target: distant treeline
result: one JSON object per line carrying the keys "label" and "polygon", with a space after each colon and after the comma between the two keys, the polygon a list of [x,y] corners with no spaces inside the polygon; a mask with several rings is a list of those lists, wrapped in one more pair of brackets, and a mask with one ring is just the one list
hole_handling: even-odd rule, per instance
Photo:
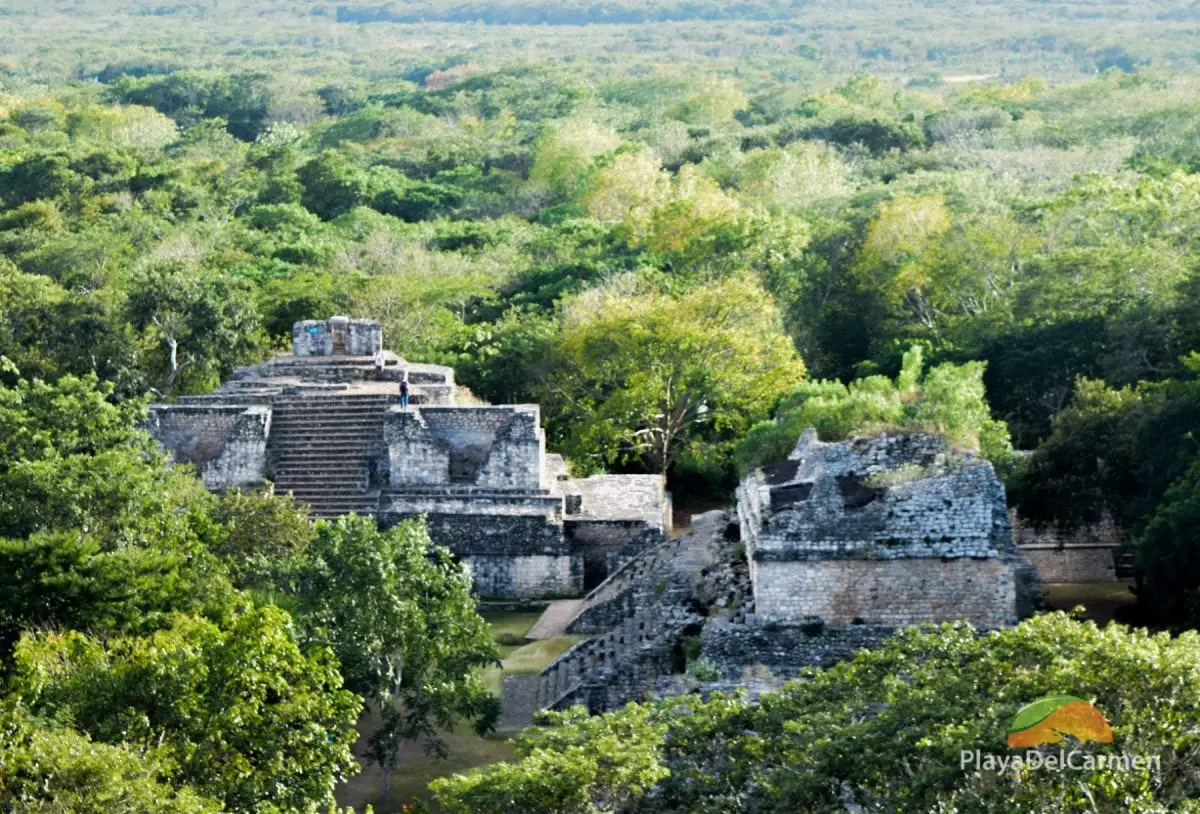
{"label": "distant treeline", "polygon": [[354,23],[388,22],[403,23],[444,22],[482,22],[487,24],[550,25],[621,24],[702,20],[706,21],[727,20],[769,21],[790,19],[808,3],[803,0],[765,0],[761,2],[739,2],[729,3],[695,2],[653,4],[611,3],[594,3],[580,4],[531,2],[471,3],[419,2],[378,5],[338,5],[336,18],[339,22]]}

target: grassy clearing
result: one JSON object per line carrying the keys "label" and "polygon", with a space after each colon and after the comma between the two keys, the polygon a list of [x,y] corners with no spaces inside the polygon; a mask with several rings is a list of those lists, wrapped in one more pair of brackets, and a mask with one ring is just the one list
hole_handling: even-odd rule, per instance
{"label": "grassy clearing", "polygon": [[[420,801],[436,811],[426,785],[434,779],[509,759],[515,754],[512,744],[504,737],[480,738],[465,724],[441,735],[450,753],[443,759],[427,754],[419,743],[408,744],[402,751],[399,764],[390,774],[390,789],[384,798],[382,770],[374,764],[364,764],[362,772],[338,789],[337,802],[344,806],[354,806],[356,811],[363,811],[367,805],[373,806],[376,814],[397,814],[404,810],[405,804]],[[371,720],[368,716],[360,726],[360,731],[369,733]]]}
{"label": "grassy clearing", "polygon": [[1056,610],[1071,611],[1077,606],[1085,607],[1084,616],[1100,624],[1110,622],[1120,608],[1135,604],[1136,598],[1130,590],[1131,581],[1120,582],[1047,584],[1043,586],[1043,595],[1049,607]]}
{"label": "grassy clearing", "polygon": [[511,674],[526,674],[538,672],[583,638],[575,636],[562,636],[549,639],[535,641],[513,649],[503,660],[503,672]]}
{"label": "grassy clearing", "polygon": [[480,614],[488,623],[492,631],[493,638],[499,643],[507,639],[523,639],[529,630],[541,616],[541,611],[520,611],[510,612],[484,611]]}

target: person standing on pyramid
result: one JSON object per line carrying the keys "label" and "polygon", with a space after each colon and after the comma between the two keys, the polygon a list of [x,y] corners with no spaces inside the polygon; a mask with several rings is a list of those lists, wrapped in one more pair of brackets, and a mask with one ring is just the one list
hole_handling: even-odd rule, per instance
{"label": "person standing on pyramid", "polygon": [[383,349],[379,347],[374,355],[374,361],[375,377],[377,381],[382,381],[384,377],[384,369],[386,361]]}
{"label": "person standing on pyramid", "polygon": [[405,372],[399,384],[400,404],[402,408],[407,408],[409,404],[409,384],[407,371]]}

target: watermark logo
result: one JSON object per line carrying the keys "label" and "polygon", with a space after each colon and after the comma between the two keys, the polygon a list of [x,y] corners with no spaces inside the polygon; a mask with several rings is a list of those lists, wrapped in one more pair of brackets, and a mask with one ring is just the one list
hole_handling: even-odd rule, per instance
{"label": "watermark logo", "polygon": [[[1156,755],[1109,754],[1076,748],[1087,743],[1112,744],[1115,738],[1108,720],[1094,705],[1075,696],[1058,695],[1039,699],[1019,710],[1007,730],[1006,744],[1012,749],[1025,750],[1019,753],[995,754],[976,750],[963,750],[960,755],[960,768],[967,771],[992,772],[1005,777],[1020,778],[1039,771],[1116,771],[1161,774],[1161,758]],[[1077,746],[1070,748],[1047,749],[1056,744],[1061,744],[1068,738]]]}
{"label": "watermark logo", "polygon": [[1060,743],[1066,735],[1080,742],[1113,743],[1113,735],[1110,725],[1104,715],[1090,703],[1071,695],[1060,695],[1040,699],[1020,709],[1007,730],[1007,745],[1012,748],[1033,748],[1044,745]]}

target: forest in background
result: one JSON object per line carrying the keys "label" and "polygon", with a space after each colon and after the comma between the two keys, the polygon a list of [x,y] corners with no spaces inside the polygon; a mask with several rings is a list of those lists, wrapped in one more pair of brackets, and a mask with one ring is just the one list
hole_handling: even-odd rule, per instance
{"label": "forest in background", "polygon": [[[141,793],[153,800],[163,777],[181,788],[179,810],[262,801],[299,811],[349,765],[343,748],[352,706],[338,684],[365,698],[388,697],[389,663],[352,642],[419,653],[418,637],[398,643],[323,594],[412,592],[394,571],[355,572],[354,551],[389,545],[418,561],[427,544],[415,528],[385,542],[357,525],[313,536],[285,498],[209,498],[189,475],[154,457],[135,428],[146,402],[210,390],[238,366],[287,349],[292,321],[343,313],[380,319],[388,347],[414,360],[450,364],[475,396],[494,403],[540,402],[552,445],[579,471],[665,471],[679,503],[726,500],[740,472],[786,450],[804,425],[833,438],[892,427],[940,430],[991,458],[1025,518],[1070,529],[1110,518],[1127,532],[1141,568],[1140,619],[1167,627],[1194,626],[1200,614],[1200,466],[1200,245],[1200,11],[1185,2],[954,2],[547,4],[217,2],[0,2],[0,538],[0,572],[16,575],[0,615],[0,648],[24,698],[0,723],[52,752],[25,715],[78,716],[89,738],[147,743],[172,737]],[[202,731],[178,727],[179,711],[154,709],[133,736],[105,705],[79,713],[112,645],[137,657],[119,685],[132,693],[162,655],[202,645],[215,658],[263,638],[281,662],[312,658],[291,681],[342,740],[281,745],[310,760],[295,797],[204,771]],[[458,584],[446,585],[464,650],[447,670],[487,661],[487,647]],[[477,686],[467,680],[436,715],[490,720]],[[122,639],[65,643],[29,631],[48,625]],[[381,760],[405,738],[431,733],[419,727],[380,737]],[[215,714],[226,700],[199,682],[179,691],[205,697]]]}

